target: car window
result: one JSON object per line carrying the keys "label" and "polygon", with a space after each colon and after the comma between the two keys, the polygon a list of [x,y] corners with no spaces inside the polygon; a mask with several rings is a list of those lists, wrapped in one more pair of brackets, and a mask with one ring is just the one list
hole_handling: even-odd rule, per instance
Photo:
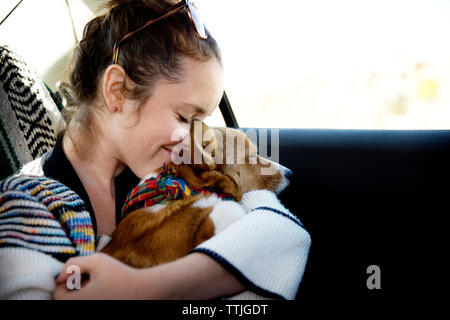
{"label": "car window", "polygon": [[446,40],[450,24],[450,1],[442,0],[381,0],[377,1],[363,0],[290,0],[276,1],[200,0],[199,5],[206,24],[221,45],[225,67],[226,91],[240,127],[344,128],[381,129],[448,129],[450,125],[450,48]]}
{"label": "car window", "polygon": [[[450,1],[444,0],[343,0],[339,1],[327,0],[242,1],[196,0],[206,24],[221,46],[225,70],[225,89],[240,127],[402,129],[449,129],[450,123],[450,47],[447,43],[447,32],[450,28]],[[81,36],[84,25],[94,14],[94,10],[103,1],[93,0],[43,0],[39,1],[23,1],[0,27],[0,42],[9,44],[28,60],[49,87],[55,90],[57,82],[63,79],[72,48]],[[8,13],[20,0],[0,0],[0,20]],[[224,125],[222,117],[218,108],[207,121],[210,125]]]}
{"label": "car window", "polygon": [[[9,45],[14,51],[18,53],[31,65],[50,88],[56,89],[56,83],[64,78],[70,56],[77,39],[81,39],[84,26],[89,19],[94,16],[88,5],[93,1],[70,0],[66,1],[56,0],[41,0],[39,1],[22,1],[17,7],[0,26],[0,43]],[[18,0],[0,0],[0,22],[20,1]]]}

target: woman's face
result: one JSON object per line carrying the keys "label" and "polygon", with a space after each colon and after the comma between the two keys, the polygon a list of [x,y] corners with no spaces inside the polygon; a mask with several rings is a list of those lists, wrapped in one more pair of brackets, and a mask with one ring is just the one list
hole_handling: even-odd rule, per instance
{"label": "woman's face", "polygon": [[[156,85],[150,97],[140,108],[138,119],[136,110],[134,112],[135,116],[130,118],[131,124],[122,123],[112,128],[114,139],[115,151],[117,159],[128,166],[138,177],[142,178],[156,169],[162,166],[164,162],[171,162],[171,150],[183,138],[183,142],[188,144],[190,123],[194,117],[202,120],[209,116],[218,105],[223,94],[223,71],[221,66],[214,58],[204,63],[192,59],[184,58],[182,62],[184,72],[178,82],[162,81]],[[136,102],[126,101],[129,105],[128,110],[132,109],[131,105]],[[184,133],[183,137],[180,133]]]}

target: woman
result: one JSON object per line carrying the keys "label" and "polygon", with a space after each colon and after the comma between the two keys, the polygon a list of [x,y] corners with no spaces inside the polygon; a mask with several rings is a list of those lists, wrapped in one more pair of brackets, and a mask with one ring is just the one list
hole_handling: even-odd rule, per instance
{"label": "woman", "polygon": [[[125,1],[113,0],[108,2],[106,14],[94,19],[87,24],[82,40],[76,49],[70,76],[73,107],[66,117],[67,127],[52,152],[24,167],[22,173],[37,173],[60,181],[76,192],[85,203],[91,217],[96,238],[112,233],[118,222],[118,217],[128,191],[143,177],[170,160],[172,148],[187,137],[174,141],[171,133],[182,128],[187,132],[193,118],[205,119],[217,107],[223,93],[222,66],[219,50],[215,41],[204,28],[195,7],[187,0],[174,5],[164,1]],[[248,214],[237,223],[233,233],[225,231],[205,242],[184,258],[152,268],[139,270],[127,266],[103,254],[98,254],[68,259],[57,280],[58,285],[52,296],[57,299],[127,299],[203,299],[230,296],[247,289],[268,297],[293,299],[304,270],[311,240],[307,232],[284,215],[293,216],[270,191],[256,190],[244,195],[242,203]],[[76,265],[89,277],[80,290],[69,290],[66,282]],[[252,210],[263,205],[270,210]]]}

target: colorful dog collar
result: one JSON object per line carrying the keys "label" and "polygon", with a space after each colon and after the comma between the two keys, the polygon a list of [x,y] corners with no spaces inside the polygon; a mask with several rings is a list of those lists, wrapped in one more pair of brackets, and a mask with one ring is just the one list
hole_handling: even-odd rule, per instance
{"label": "colorful dog collar", "polygon": [[214,194],[226,200],[231,200],[232,196],[221,193],[216,190],[211,188],[199,190],[188,186],[186,181],[177,176],[177,172],[173,167],[169,168],[165,163],[162,170],[155,179],[154,177],[144,180],[144,182],[133,188],[126,198],[125,204],[122,210],[122,218],[131,212],[158,204],[163,204],[169,201],[180,199],[186,196],[194,196],[200,194]]}

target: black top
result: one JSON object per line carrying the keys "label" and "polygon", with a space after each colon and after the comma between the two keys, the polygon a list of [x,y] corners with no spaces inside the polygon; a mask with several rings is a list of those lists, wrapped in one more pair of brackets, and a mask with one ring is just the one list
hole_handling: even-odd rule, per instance
{"label": "black top", "polygon": [[[95,235],[97,238],[97,226],[94,211],[88,195],[82,183],[75,170],[63,151],[62,140],[60,137],[52,151],[44,161],[43,166],[43,171],[45,176],[56,180],[64,184],[78,194],[84,202],[92,220]],[[115,178],[115,191],[116,225],[120,222],[121,210],[128,194],[139,182],[141,180],[127,167],[120,175]]]}

